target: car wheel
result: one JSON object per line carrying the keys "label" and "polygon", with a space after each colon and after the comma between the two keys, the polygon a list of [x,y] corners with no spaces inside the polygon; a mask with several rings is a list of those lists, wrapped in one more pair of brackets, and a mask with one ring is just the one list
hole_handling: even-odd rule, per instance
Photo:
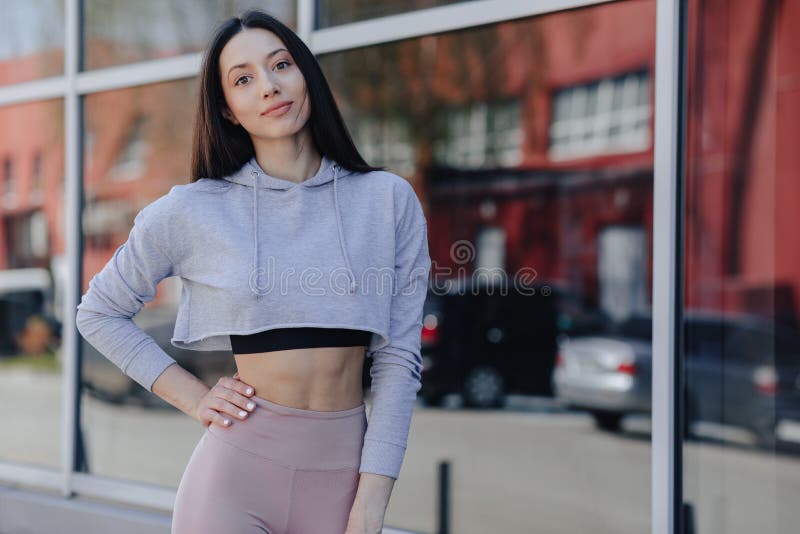
{"label": "car wheel", "polygon": [[505,400],[504,387],[504,381],[502,376],[498,370],[494,367],[489,365],[480,365],[472,369],[467,376],[464,383],[463,390],[464,402],[466,406],[482,408],[497,407],[503,407]]}
{"label": "car wheel", "polygon": [[596,425],[599,429],[612,432],[619,432],[621,429],[621,422],[624,415],[623,413],[615,412],[597,411],[593,411],[592,414]]}

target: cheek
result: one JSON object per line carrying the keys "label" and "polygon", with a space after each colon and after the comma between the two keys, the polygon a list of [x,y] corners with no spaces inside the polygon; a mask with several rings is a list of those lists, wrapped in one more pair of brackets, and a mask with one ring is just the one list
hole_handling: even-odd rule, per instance
{"label": "cheek", "polygon": [[239,113],[246,111],[251,107],[248,103],[248,99],[244,97],[243,93],[241,91],[230,95],[228,101],[229,99],[229,106],[231,110],[238,114]]}
{"label": "cheek", "polygon": [[298,114],[305,115],[310,113],[310,100],[309,95],[304,84],[302,84],[298,89],[296,93],[297,96],[296,99],[301,105],[298,111]]}

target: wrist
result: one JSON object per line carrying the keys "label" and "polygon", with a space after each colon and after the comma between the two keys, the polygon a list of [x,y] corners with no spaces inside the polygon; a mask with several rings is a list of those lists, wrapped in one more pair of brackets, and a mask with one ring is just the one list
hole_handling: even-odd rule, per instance
{"label": "wrist", "polygon": [[170,404],[200,422],[197,412],[199,402],[206,394],[211,389],[201,381],[178,364],[174,364],[167,368],[152,385],[152,392]]}
{"label": "wrist", "polygon": [[384,475],[364,472],[360,476],[357,492],[355,500],[371,508],[378,508],[384,511],[387,507],[394,483],[395,479]]}

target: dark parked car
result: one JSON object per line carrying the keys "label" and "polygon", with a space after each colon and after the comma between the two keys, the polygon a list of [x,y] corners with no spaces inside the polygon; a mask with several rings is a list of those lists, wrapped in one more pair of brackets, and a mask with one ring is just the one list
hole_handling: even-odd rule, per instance
{"label": "dark parked car", "polygon": [[[47,340],[43,340],[43,349],[59,347],[62,325],[55,317],[53,306],[53,286],[50,274],[46,268],[21,268],[0,271],[0,356],[10,356],[25,353],[25,344],[20,342],[30,324],[31,319],[37,319],[47,326]],[[44,335],[41,331],[38,335]]]}
{"label": "dark parked car", "polygon": [[446,394],[461,393],[466,406],[483,408],[503,406],[508,393],[552,395],[550,378],[554,367],[558,336],[606,323],[605,316],[585,304],[578,295],[562,287],[550,285],[536,285],[530,293],[510,288],[504,294],[497,286],[460,284],[455,283],[448,291],[429,291],[425,304],[422,337],[423,370],[421,395],[428,405],[439,405]]}

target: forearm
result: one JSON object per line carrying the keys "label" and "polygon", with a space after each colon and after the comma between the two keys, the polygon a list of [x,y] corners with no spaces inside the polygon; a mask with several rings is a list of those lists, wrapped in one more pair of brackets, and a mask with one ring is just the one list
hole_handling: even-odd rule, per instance
{"label": "forearm", "polygon": [[356,506],[360,505],[380,516],[381,520],[386,511],[393,487],[395,479],[384,475],[363,472],[360,476],[355,502]]}
{"label": "forearm", "polygon": [[199,399],[208,392],[210,388],[195,376],[176,363],[166,368],[152,385],[152,392],[162,399],[191,417],[196,418],[194,411]]}

